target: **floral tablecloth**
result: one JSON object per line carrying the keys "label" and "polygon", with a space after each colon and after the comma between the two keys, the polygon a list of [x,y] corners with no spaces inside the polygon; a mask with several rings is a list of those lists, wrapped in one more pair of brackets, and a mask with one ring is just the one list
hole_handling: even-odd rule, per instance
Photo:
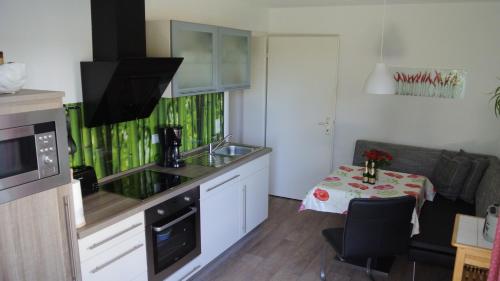
{"label": "floral tablecloth", "polygon": [[426,200],[433,201],[436,192],[433,185],[427,177],[423,176],[383,170],[379,170],[376,185],[362,184],[362,175],[364,168],[356,166],[342,165],[332,174],[327,177],[308,192],[301,205],[300,210],[308,209],[312,210],[342,214],[346,214],[350,200],[354,198],[381,198],[396,197],[408,195],[414,196],[417,199],[417,203],[413,213],[412,220],[413,228],[412,235],[418,234],[419,230],[418,213]]}

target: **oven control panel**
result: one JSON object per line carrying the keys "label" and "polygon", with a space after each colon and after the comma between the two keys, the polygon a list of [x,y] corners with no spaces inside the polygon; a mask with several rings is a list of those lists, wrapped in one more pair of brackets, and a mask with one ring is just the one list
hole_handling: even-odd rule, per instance
{"label": "oven control panel", "polygon": [[56,139],[55,132],[52,131],[43,133],[35,134],[37,157],[39,174],[39,178],[43,178],[55,175],[59,173],[57,149],[57,144]]}

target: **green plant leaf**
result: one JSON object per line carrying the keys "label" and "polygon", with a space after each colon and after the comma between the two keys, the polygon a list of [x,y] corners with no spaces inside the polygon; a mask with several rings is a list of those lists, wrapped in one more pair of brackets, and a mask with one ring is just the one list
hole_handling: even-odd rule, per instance
{"label": "green plant leaf", "polygon": [[500,87],[499,85],[492,93],[491,92],[492,96],[490,99],[490,101],[493,101],[494,105],[494,110],[496,117],[499,117],[500,115]]}
{"label": "green plant leaf", "polygon": [[495,91],[494,95],[495,99],[495,113],[497,117],[500,115],[500,87],[498,87]]}

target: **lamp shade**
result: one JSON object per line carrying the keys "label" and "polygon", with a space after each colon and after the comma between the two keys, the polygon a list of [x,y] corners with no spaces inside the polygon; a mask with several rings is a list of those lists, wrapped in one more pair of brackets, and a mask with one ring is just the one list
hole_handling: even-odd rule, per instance
{"label": "lamp shade", "polygon": [[384,63],[376,63],[375,68],[368,77],[365,84],[364,91],[370,94],[396,94],[396,87],[395,82],[391,74],[388,69]]}

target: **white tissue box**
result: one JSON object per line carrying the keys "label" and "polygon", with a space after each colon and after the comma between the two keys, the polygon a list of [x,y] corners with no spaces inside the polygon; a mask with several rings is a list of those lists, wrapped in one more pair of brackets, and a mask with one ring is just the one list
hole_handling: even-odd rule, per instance
{"label": "white tissue box", "polygon": [[8,63],[0,65],[0,93],[14,93],[20,90],[24,85],[26,81],[26,73],[25,64],[21,63]]}

